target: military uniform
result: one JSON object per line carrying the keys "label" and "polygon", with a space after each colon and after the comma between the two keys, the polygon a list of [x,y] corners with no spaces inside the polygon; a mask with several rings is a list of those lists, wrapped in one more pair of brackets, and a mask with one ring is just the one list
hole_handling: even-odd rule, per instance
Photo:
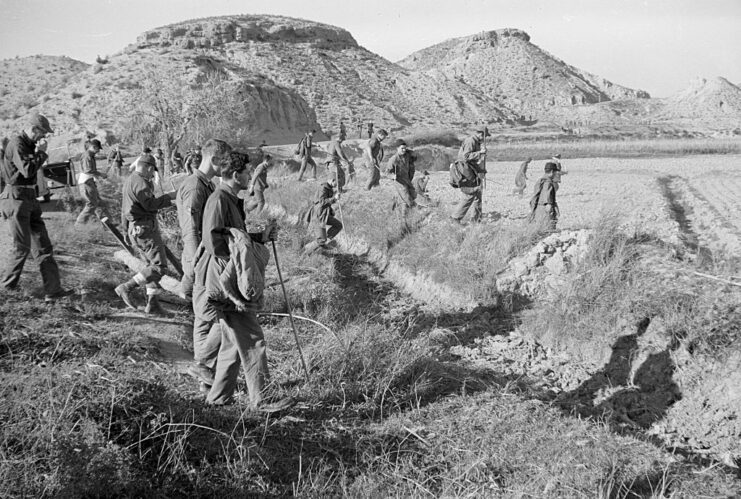
{"label": "military uniform", "polygon": [[347,166],[348,172],[351,179],[354,177],[355,172],[353,167],[342,148],[341,143],[337,140],[332,140],[329,145],[328,152],[328,158],[326,165],[335,176],[338,189],[341,193],[346,182],[346,178],[344,170],[341,165],[343,163]]}
{"label": "military uniform", "polygon": [[327,181],[319,186],[314,198],[311,210],[310,221],[311,229],[315,236],[315,240],[307,244],[303,249],[309,253],[325,245],[328,239],[332,239],[342,230],[343,226],[341,222],[334,216],[334,211],[332,207],[334,200],[335,193],[333,188]]}
{"label": "military uniform", "polygon": [[456,221],[460,222],[473,205],[474,212],[471,218],[474,222],[478,221],[481,217],[482,213],[482,185],[481,176],[486,174],[486,168],[478,163],[481,158],[481,139],[475,135],[466,138],[462,144],[458,154],[458,162],[462,163],[464,180],[460,188],[460,190],[464,197],[456,208],[452,217]]}
{"label": "military uniform", "polygon": [[45,152],[36,150],[36,143],[23,131],[21,134],[10,139],[6,147],[2,164],[5,187],[0,196],[0,215],[9,222],[9,228],[13,241],[13,248],[8,258],[8,265],[2,276],[1,284],[6,288],[14,289],[17,285],[27,258],[30,252],[39,265],[45,292],[48,297],[64,292],[61,286],[58,266],[53,256],[53,247],[42,219],[42,212],[40,204],[36,199],[37,193],[37,174],[48,157]]}
{"label": "military uniform", "polygon": [[531,209],[530,221],[539,224],[550,230],[555,230],[558,218],[559,212],[558,206],[556,200],[556,192],[558,188],[558,184],[550,177],[544,176],[536,183],[530,203]]}
{"label": "military uniform", "polygon": [[515,187],[513,190],[513,194],[519,194],[521,197],[526,187],[527,175],[527,171],[530,160],[525,160],[520,166],[516,175],[515,180]]}
{"label": "military uniform", "polygon": [[[228,185],[222,183],[207,200],[204,212],[203,227],[203,239],[196,256],[193,302],[195,316],[194,329],[194,359],[198,363],[215,370],[214,379],[206,399],[207,403],[219,405],[229,403],[233,397],[241,364],[240,352],[244,354],[246,381],[252,405],[258,405],[262,399],[268,373],[265,338],[256,315],[258,306],[242,311],[237,311],[233,303],[224,296],[212,290],[219,288],[217,281],[226,269],[230,258],[229,239],[231,227],[245,231],[243,204]],[[259,244],[256,235],[250,234],[255,244]]]}
{"label": "military uniform", "polygon": [[432,202],[427,192],[427,188],[429,177],[426,173],[414,179],[413,184],[414,189],[417,197],[416,197],[415,201],[419,203],[420,199],[422,205],[428,205]]}
{"label": "military uniform", "polygon": [[392,156],[388,163],[387,171],[393,173],[395,180],[394,186],[396,190],[397,196],[394,202],[394,206],[400,206],[402,216],[406,216],[409,210],[415,206],[416,193],[412,183],[415,173],[414,161],[415,159],[413,152],[408,150],[403,154],[397,153]]}
{"label": "military uniform", "polygon": [[214,191],[214,185],[201,170],[196,170],[194,175],[187,177],[179,187],[176,197],[176,203],[179,223],[183,245],[181,260],[183,271],[183,276],[181,280],[181,292],[187,296],[191,296],[193,291],[194,267],[194,259],[198,246],[202,239],[202,224],[205,205],[208,198]]}
{"label": "military uniform", "polygon": [[108,164],[113,165],[118,176],[121,176],[124,161],[120,150],[116,149],[112,149],[109,153],[107,157]]}
{"label": "military uniform", "polygon": [[81,172],[78,179],[78,186],[79,192],[85,203],[85,205],[76,220],[76,224],[86,224],[93,213],[100,219],[106,218],[110,218],[108,212],[100,198],[95,179],[102,175],[98,171],[94,152],[87,150],[82,158],[81,165]]}
{"label": "military uniform", "polygon": [[253,173],[252,181],[252,185],[250,189],[250,194],[249,198],[245,199],[245,211],[248,213],[256,210],[258,212],[263,211],[265,204],[264,192],[269,186],[267,182],[268,164],[267,162],[261,162],[257,167]]}
{"label": "military uniform", "polygon": [[[136,285],[145,286],[147,297],[147,306],[144,311],[161,311],[157,297],[161,290],[159,282],[167,267],[166,252],[160,233],[157,220],[157,211],[171,205],[171,199],[165,195],[155,198],[152,182],[139,172],[135,170],[127,179],[122,189],[122,223],[129,236],[132,246],[138,250],[147,266],[135,274],[131,280],[117,287],[116,292],[130,306],[134,306],[127,293]],[[139,160],[154,165],[154,158],[148,154],[144,154]]]}
{"label": "military uniform", "polygon": [[369,178],[366,189],[370,190],[374,187],[380,185],[380,166],[383,159],[384,153],[381,140],[377,137],[374,137],[368,141],[368,149],[370,153],[366,160],[367,166],[369,170]]}
{"label": "military uniform", "polygon": [[303,176],[305,172],[307,165],[312,165],[312,178],[316,180],[316,171],[317,167],[316,163],[312,157],[312,153],[313,139],[311,135],[307,133],[298,145],[299,152],[298,154],[301,159],[301,165],[298,178],[299,181],[303,180]]}

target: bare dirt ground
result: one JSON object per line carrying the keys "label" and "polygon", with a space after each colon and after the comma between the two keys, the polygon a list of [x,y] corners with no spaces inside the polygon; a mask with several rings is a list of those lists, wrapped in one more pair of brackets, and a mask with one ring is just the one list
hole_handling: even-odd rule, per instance
{"label": "bare dirt ground", "polygon": [[[597,158],[564,160],[562,165],[569,174],[563,176],[558,195],[558,202],[561,208],[560,229],[574,229],[591,227],[605,210],[616,211],[625,217],[627,229],[655,234],[670,242],[689,239],[713,250],[738,251],[741,243],[741,220],[738,200],[741,184],[741,172],[737,167],[741,157],[724,155],[663,159],[623,159]],[[528,186],[522,199],[511,195],[518,163],[488,162],[487,191],[484,197],[484,211],[491,218],[502,217],[502,223],[518,223],[526,218],[529,208],[528,202],[534,184],[542,174],[544,162],[533,161],[530,166]],[[430,189],[434,195],[451,204],[457,200],[456,192],[447,186],[447,172],[432,173]]]}
{"label": "bare dirt ground", "polygon": [[[503,384],[514,387],[523,398],[540,401],[564,415],[602,420],[611,432],[649,442],[681,463],[684,458],[705,467],[695,473],[715,473],[722,468],[730,478],[738,469],[741,401],[738,354],[714,363],[670,342],[666,324],[657,318],[627,317],[617,326],[625,331],[613,345],[585,360],[532,337],[515,314],[504,313],[491,302],[473,310],[441,310],[446,291],[432,295],[410,293],[401,281],[428,288],[437,285],[421,272],[411,271],[379,249],[366,247],[350,255],[344,250],[357,250],[365,229],[359,222],[347,229],[353,235],[341,242],[341,250],[328,258],[342,295],[353,299],[336,301],[350,317],[361,314],[361,307],[379,316],[379,328],[395,327],[428,338],[444,352],[439,357],[466,371],[471,379],[486,379],[488,373],[498,373]],[[562,211],[558,229],[576,232],[594,227],[603,211],[618,210],[623,216],[623,226],[630,233],[650,234],[667,246],[649,251],[640,261],[656,275],[647,285],[659,289],[678,288],[692,294],[723,285],[692,275],[687,262],[701,258],[704,252],[737,251],[741,240],[736,189],[741,175],[732,168],[740,158],[731,156],[706,156],[689,158],[622,160],[614,159],[564,160],[565,175],[557,195]],[[119,280],[128,274],[109,257],[117,248],[99,226],[83,229],[100,232],[95,251],[86,251],[87,262],[80,262],[75,252],[74,231],[68,230],[75,218],[55,202],[45,205],[44,216],[51,232],[66,285],[81,291],[100,278]],[[527,220],[530,189],[542,170],[542,162],[532,163],[528,188],[523,199],[511,195],[517,163],[490,162],[482,228],[521,225]],[[190,336],[184,323],[156,322],[119,311],[111,315],[121,330],[148,336],[158,345],[159,359],[148,359],[164,373],[182,373],[190,357],[182,342]],[[318,310],[333,307],[314,301],[311,281],[303,281],[302,272],[310,272],[316,261],[286,261],[295,309],[309,316]],[[346,216],[353,214],[353,204],[376,202],[374,209],[384,215],[392,189],[385,179],[380,190],[368,193],[361,188],[366,175],[356,160],[360,178],[345,197]],[[447,172],[432,172],[430,196],[441,203],[424,223],[438,223],[450,212],[460,193],[447,185]],[[29,259],[23,276],[24,286],[35,297],[42,296],[36,265]],[[107,283],[92,301],[108,308],[121,306]],[[6,255],[10,247],[6,223],[0,223],[0,251]],[[276,191],[296,184],[282,173],[271,182]],[[278,346],[283,335],[290,340],[290,330],[284,325],[271,332]],[[168,305],[170,310],[186,316],[189,311]],[[299,186],[313,192],[315,182]],[[271,272],[267,280],[275,284],[276,276]],[[708,496],[722,498],[717,489]],[[90,315],[89,306],[77,305]],[[279,347],[273,355],[283,358]],[[479,230],[468,226],[459,231]]]}

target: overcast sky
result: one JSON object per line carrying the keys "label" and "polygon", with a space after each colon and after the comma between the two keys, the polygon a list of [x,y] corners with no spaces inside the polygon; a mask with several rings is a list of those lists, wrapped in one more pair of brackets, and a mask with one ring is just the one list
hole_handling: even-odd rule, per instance
{"label": "overcast sky", "polygon": [[97,55],[114,54],[135,41],[137,35],[152,28],[189,19],[230,14],[278,14],[326,23],[347,29],[362,46],[394,62],[417,50],[447,39],[500,28],[518,28],[530,33],[532,43],[570,64],[619,84],[648,91],[653,97],[664,97],[685,89],[693,78],[723,76],[736,85],[741,85],[741,0],[370,0],[366,1],[350,0],[0,0],[0,59],[38,54],[63,55],[91,63]]}

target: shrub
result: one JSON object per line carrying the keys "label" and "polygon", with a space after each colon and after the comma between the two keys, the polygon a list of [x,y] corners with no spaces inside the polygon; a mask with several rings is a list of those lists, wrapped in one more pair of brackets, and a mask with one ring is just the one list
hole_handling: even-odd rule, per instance
{"label": "shrub", "polygon": [[410,147],[416,147],[422,145],[436,145],[448,147],[460,147],[461,141],[453,130],[449,129],[430,129],[426,130],[420,130],[401,137]]}

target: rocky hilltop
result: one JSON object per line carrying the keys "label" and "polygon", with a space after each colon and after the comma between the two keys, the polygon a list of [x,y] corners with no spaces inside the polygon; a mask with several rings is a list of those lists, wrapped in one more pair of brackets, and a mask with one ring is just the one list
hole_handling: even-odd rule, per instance
{"label": "rocky hilltop", "polygon": [[29,57],[9,59],[0,61],[0,120],[14,120],[27,114],[28,110],[38,105],[49,98],[48,94],[53,93],[90,67],[90,65],[64,56],[49,56],[37,55]]}
{"label": "rocky hilltop", "polygon": [[545,126],[549,133],[631,133],[635,127],[642,127],[641,135],[654,136],[662,130],[709,129],[722,133],[738,129],[741,116],[740,88],[721,78],[697,81],[687,90],[667,99],[653,99],[645,92],[624,87],[569,65],[533,44],[528,33],[517,29],[502,29],[444,41],[393,63],[361,47],[349,32],[336,26],[280,16],[237,15],[190,20],[146,31],[121,52],[91,66],[68,58],[39,56],[0,61],[0,132],[19,127],[25,116],[37,111],[47,114],[61,131],[78,138],[89,130],[104,138],[122,129],[121,106],[140,86],[144,68],[155,67],[197,85],[214,72],[239,84],[238,91],[248,103],[242,119],[232,125],[247,142],[293,142],[307,129],[314,128],[336,134],[343,119],[351,137],[357,137],[357,124],[372,121],[377,126],[395,130],[419,128],[453,128],[463,131],[483,122],[504,127],[517,124]]}
{"label": "rocky hilltop", "polygon": [[[296,141],[306,128],[320,128],[314,111],[296,91],[279,85],[265,76],[220,59],[212,58],[190,49],[157,51],[145,50],[128,50],[110,57],[104,64],[88,65],[75,60],[80,66],[57,82],[46,80],[46,93],[40,99],[34,99],[19,112],[7,115],[1,126],[5,133],[21,127],[26,116],[34,112],[40,112],[48,115],[58,133],[55,141],[80,141],[87,131],[111,142],[125,124],[121,121],[122,107],[133,92],[137,91],[147,68],[156,68],[169,74],[176,74],[195,85],[202,81],[208,73],[217,72],[225,78],[238,82],[237,90],[244,98],[247,110],[242,119],[232,124],[248,144],[256,146],[261,140],[276,141]],[[49,70],[49,63],[33,71],[29,82],[39,81]],[[10,84],[9,94],[16,99],[24,97],[19,92],[24,86]],[[18,60],[28,66],[36,65],[32,57]]]}
{"label": "rocky hilltop", "polygon": [[547,116],[554,107],[593,104],[618,99],[651,97],[645,91],[626,88],[569,65],[531,43],[529,34],[519,29],[499,29],[461,38],[451,39],[416,52],[397,63],[407,69],[420,71],[435,77],[442,74],[472,86],[482,93],[492,96],[521,115],[534,118]]}
{"label": "rocky hilltop", "polygon": [[280,16],[238,15],[187,21],[149,31],[141,35],[128,51],[190,50],[226,61],[265,75],[279,84],[295,89],[316,111],[318,119],[324,128],[336,131],[342,118],[348,124],[371,121],[393,129],[412,125],[433,126],[441,123],[499,121],[512,117],[512,113],[495,99],[464,82],[449,78],[431,78],[419,72],[405,69],[361,47],[347,31],[333,26]]}
{"label": "rocky hilltop", "polygon": [[710,119],[717,119],[721,120],[729,118],[738,120],[741,115],[741,89],[724,78],[717,77],[712,79],[698,78],[691,82],[687,88],[665,100],[666,107],[661,114],[668,117],[681,118]]}

